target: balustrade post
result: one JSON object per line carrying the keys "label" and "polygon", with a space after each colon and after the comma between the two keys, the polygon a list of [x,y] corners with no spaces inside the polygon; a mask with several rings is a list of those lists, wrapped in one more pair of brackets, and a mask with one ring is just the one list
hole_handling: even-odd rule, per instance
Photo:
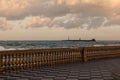
{"label": "balustrade post", "polygon": [[83,48],[83,61],[86,62],[88,61],[87,56],[87,48]]}
{"label": "balustrade post", "polygon": [[0,52],[0,72],[2,72],[2,54]]}

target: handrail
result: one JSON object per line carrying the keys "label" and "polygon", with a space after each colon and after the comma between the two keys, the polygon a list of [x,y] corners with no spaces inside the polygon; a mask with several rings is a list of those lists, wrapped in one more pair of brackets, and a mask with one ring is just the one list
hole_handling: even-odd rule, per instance
{"label": "handrail", "polygon": [[21,70],[34,69],[43,67],[52,66],[59,64],[71,63],[72,62],[82,61],[82,55],[81,57],[82,48],[65,48],[61,49],[44,49],[28,50],[23,50],[7,51],[2,51],[0,52],[1,58],[1,66],[0,68],[3,69],[1,70],[5,72],[12,71],[17,71]]}
{"label": "handrail", "polygon": [[72,48],[68,48],[52,49],[41,49],[25,50],[21,50],[5,51],[0,51],[0,72],[5,72],[18,71],[22,70],[37,69],[43,67],[49,67],[47,66],[51,67],[56,65],[69,63],[78,62],[82,62],[82,61],[86,62],[90,60],[100,59],[104,58],[119,57],[120,57],[120,46],[106,46],[104,47],[88,47]]}
{"label": "handrail", "polygon": [[86,54],[87,60],[86,58],[86,63],[88,60],[92,60],[104,58],[118,57],[120,57],[120,46],[104,46],[102,47],[86,47],[85,49],[85,53],[83,54]]}

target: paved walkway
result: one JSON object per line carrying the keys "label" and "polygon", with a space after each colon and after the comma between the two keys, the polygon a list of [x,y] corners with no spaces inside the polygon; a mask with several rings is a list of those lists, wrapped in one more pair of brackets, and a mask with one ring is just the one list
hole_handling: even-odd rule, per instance
{"label": "paved walkway", "polygon": [[27,71],[23,71],[15,73],[6,73],[0,74],[0,80],[114,80],[111,73],[111,70],[116,68],[120,67],[120,58],[116,58],[114,59],[108,59],[100,60],[92,61],[85,63],[78,63],[70,64],[66,64],[59,66],[58,66],[51,68],[45,68],[38,70]]}

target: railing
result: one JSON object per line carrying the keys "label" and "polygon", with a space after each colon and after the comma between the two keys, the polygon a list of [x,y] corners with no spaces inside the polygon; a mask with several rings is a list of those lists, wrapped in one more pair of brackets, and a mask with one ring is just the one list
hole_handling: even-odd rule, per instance
{"label": "railing", "polygon": [[84,48],[84,61],[87,62],[88,60],[92,60],[104,58],[109,58],[116,57],[120,57],[120,46],[105,46],[101,47],[88,47]]}
{"label": "railing", "polygon": [[0,51],[0,72],[6,72],[17,71],[24,70],[35,69],[43,67],[54,66],[60,64],[70,63],[77,62],[82,62],[82,61],[86,62],[90,60],[92,60],[104,58],[116,57],[120,57],[120,46],[116,47],[114,46],[110,46],[112,47],[92,47],[76,48],[69,48],[53,49],[47,49],[31,50],[24,50],[8,51]]}
{"label": "railing", "polygon": [[12,71],[17,71],[22,70],[33,69],[49,66],[53,66],[59,64],[63,64],[67,63],[76,62],[78,61],[79,63],[82,59],[82,54],[81,56],[82,50],[82,48],[75,48],[73,49],[69,48],[65,48],[67,49],[48,49],[32,50],[27,50],[11,51],[4,51],[0,52],[0,70],[5,72]]}

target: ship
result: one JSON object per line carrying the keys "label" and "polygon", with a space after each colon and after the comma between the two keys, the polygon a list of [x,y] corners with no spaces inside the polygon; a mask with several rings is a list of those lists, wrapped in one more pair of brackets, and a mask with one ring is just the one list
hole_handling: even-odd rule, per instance
{"label": "ship", "polygon": [[80,38],[77,40],[70,40],[68,36],[68,40],[61,40],[64,41],[68,41],[77,42],[75,41],[84,42],[96,42],[96,39],[94,38],[90,40],[83,40]]}

